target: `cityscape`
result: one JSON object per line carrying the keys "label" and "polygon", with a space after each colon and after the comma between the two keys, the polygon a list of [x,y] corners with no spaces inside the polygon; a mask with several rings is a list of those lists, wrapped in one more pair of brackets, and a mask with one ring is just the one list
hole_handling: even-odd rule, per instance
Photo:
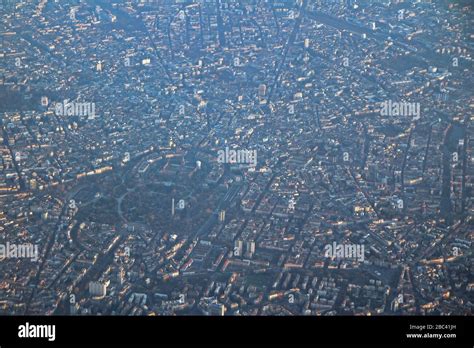
{"label": "cityscape", "polygon": [[473,1],[438,0],[36,0],[0,0],[0,315],[214,316],[307,316],[472,315],[474,310],[474,148]]}

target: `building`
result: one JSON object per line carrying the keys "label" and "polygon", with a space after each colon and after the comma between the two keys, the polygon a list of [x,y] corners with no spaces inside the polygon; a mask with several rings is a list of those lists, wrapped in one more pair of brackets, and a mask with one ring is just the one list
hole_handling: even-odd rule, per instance
{"label": "building", "polygon": [[219,212],[219,222],[223,223],[225,222],[225,218],[226,214],[225,210],[223,210]]}
{"label": "building", "polygon": [[254,254],[256,249],[256,245],[255,241],[247,241],[246,244],[246,251],[247,255],[249,258],[253,257]]}
{"label": "building", "polygon": [[226,309],[224,305],[220,303],[213,303],[209,305],[208,311],[209,315],[214,316],[223,316],[225,315],[225,311]]}
{"label": "building", "polygon": [[106,295],[107,290],[108,282],[104,283],[98,281],[94,281],[89,283],[89,294],[94,297],[105,297]]}
{"label": "building", "polygon": [[236,240],[234,246],[234,256],[238,256],[239,257],[243,255],[243,241],[241,240]]}

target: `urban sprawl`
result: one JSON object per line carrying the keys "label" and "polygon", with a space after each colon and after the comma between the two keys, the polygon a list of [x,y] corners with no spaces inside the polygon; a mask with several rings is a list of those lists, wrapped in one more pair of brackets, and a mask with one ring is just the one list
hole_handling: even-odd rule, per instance
{"label": "urban sprawl", "polygon": [[0,0],[0,312],[5,315],[472,315],[474,299],[473,258],[474,216],[473,9],[472,1],[409,0],[181,0],[129,1],[107,0]]}

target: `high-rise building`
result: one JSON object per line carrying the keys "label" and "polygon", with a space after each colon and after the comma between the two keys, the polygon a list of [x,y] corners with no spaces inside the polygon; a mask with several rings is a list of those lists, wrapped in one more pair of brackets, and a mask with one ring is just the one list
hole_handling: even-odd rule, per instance
{"label": "high-rise building", "polygon": [[256,245],[255,241],[247,241],[246,244],[246,251],[247,255],[249,258],[253,257],[254,254],[256,249]]}
{"label": "high-rise building", "polygon": [[219,212],[219,222],[223,223],[225,222],[226,212],[227,211],[223,210]]}
{"label": "high-rise building", "polygon": [[236,240],[234,244],[234,256],[238,256],[238,257],[243,255],[243,241],[241,240]]}
{"label": "high-rise building", "polygon": [[226,308],[225,308],[224,304],[218,303],[213,303],[209,305],[208,310],[209,315],[214,316],[224,316]]}
{"label": "high-rise building", "polygon": [[96,297],[105,297],[108,284],[110,284],[107,282],[105,283],[97,281],[93,281],[89,283],[89,292],[91,296]]}

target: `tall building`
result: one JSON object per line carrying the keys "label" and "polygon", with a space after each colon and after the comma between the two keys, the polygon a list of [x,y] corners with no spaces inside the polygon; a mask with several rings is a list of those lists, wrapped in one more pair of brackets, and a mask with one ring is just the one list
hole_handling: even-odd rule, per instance
{"label": "tall building", "polygon": [[256,249],[256,245],[255,241],[247,241],[246,244],[246,251],[247,255],[249,258],[253,257],[254,254]]}
{"label": "tall building", "polygon": [[105,297],[108,284],[110,284],[108,282],[104,283],[97,281],[93,281],[89,283],[89,292],[91,296],[96,297]]}
{"label": "tall building", "polygon": [[213,303],[209,305],[208,311],[209,315],[214,316],[224,316],[226,308],[225,308],[224,304],[218,303]]}
{"label": "tall building", "polygon": [[219,222],[223,223],[225,222],[225,218],[226,214],[225,210],[223,210],[219,212]]}
{"label": "tall building", "polygon": [[234,246],[234,256],[238,256],[239,257],[243,255],[243,241],[241,240],[236,240]]}

